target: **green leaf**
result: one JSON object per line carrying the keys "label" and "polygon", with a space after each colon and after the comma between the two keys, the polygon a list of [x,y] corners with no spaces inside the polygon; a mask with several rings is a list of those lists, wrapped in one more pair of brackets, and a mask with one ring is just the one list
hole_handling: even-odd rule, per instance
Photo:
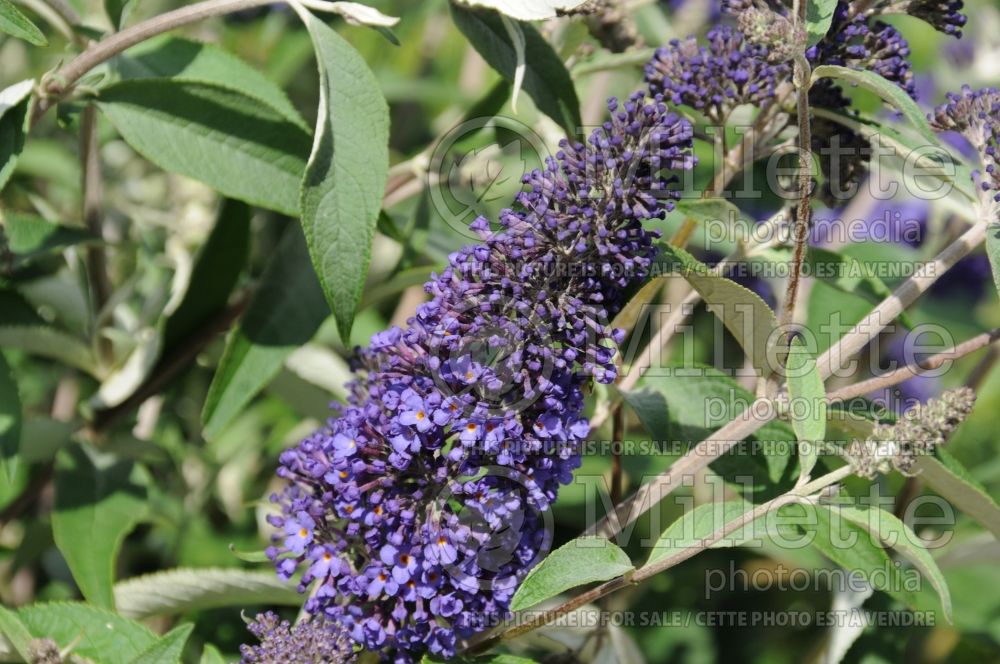
{"label": "green leaf", "polygon": [[815,357],[805,346],[801,338],[796,336],[792,339],[785,365],[786,377],[790,402],[789,413],[793,429],[799,442],[800,479],[808,478],[818,458],[818,443],[825,439],[826,429],[826,404],[824,382],[817,369]]}
{"label": "green leaf", "polygon": [[106,13],[111,24],[116,30],[120,30],[131,11],[133,5],[136,0],[104,0],[103,4]]}
{"label": "green leaf", "polygon": [[1000,222],[989,222],[987,229],[985,243],[986,251],[990,264],[995,286],[1000,294]]}
{"label": "green leaf", "polygon": [[190,635],[194,628],[194,624],[188,623],[175,628],[142,651],[137,657],[132,660],[132,664],[179,664],[185,646]]}
{"label": "green leaf", "polygon": [[808,42],[809,46],[813,46],[825,37],[830,28],[835,10],[837,5],[837,0],[808,0],[806,10],[806,25],[808,36]]}
{"label": "green leaf", "polygon": [[646,386],[640,389],[631,391],[619,391],[625,403],[635,411],[646,430],[658,440],[670,440],[673,423],[670,416],[671,411],[664,393],[652,387]]}
{"label": "green leaf", "polygon": [[54,539],[83,595],[93,605],[114,609],[114,569],[121,543],[134,526],[147,516],[146,490],[141,481],[140,469],[131,461],[117,460],[91,452],[82,446],[74,446],[57,454],[56,487],[56,502],[52,517]]}
{"label": "green leaf", "polygon": [[280,580],[272,571],[253,571],[231,568],[207,568],[187,569],[181,568],[136,577],[117,583],[114,588],[116,607],[121,615],[135,619],[141,619],[157,615],[170,615],[223,607],[263,605],[299,606],[303,601],[295,586]]}
{"label": "green leaf", "polygon": [[238,327],[228,337],[225,350],[209,390],[202,415],[205,437],[212,440],[276,375],[289,355],[312,338],[329,314],[329,309],[315,273],[309,263],[308,248],[297,226],[285,232],[261,278],[261,282]]}
{"label": "green leaf", "polygon": [[16,473],[20,453],[22,420],[21,401],[17,383],[14,378],[13,373],[2,352],[0,352],[0,471],[5,473],[9,481],[13,481]]}
{"label": "green leaf", "polygon": [[901,87],[870,70],[859,70],[836,65],[821,65],[814,69],[812,75],[813,80],[824,78],[833,78],[847,81],[860,86],[876,94],[887,103],[900,111],[909,122],[920,134],[930,146],[938,145],[938,138],[930,127],[925,115],[916,103]]}
{"label": "green leaf", "polygon": [[[706,438],[727,422],[741,415],[754,400],[754,396],[730,377],[711,367],[701,365],[685,366],[667,365],[643,377],[639,388],[622,397],[634,409],[654,440],[658,442],[694,444]],[[792,478],[787,477],[795,435],[786,423],[774,421],[768,424],[751,437],[749,445],[736,447],[712,462],[711,469],[745,493],[752,493],[755,498],[765,499],[777,495]]]}
{"label": "green leaf", "polygon": [[885,545],[892,548],[904,556],[929,579],[939,596],[946,619],[951,623],[952,607],[949,591],[944,577],[936,563],[919,538],[909,527],[888,511],[861,505],[834,505],[827,508],[843,519],[851,522],[865,530]]}
{"label": "green leaf", "polygon": [[973,181],[971,168],[965,160],[957,157],[936,138],[933,143],[928,143],[926,136],[916,136],[913,128],[892,126],[865,115],[849,116],[815,107],[812,111],[814,115],[833,121],[857,132],[869,141],[877,140],[882,147],[893,150],[901,161],[917,153],[921,157],[914,162],[926,176],[935,178],[950,185],[970,202],[974,202],[978,200]]}
{"label": "green leaf", "polygon": [[48,42],[40,30],[8,0],[0,0],[0,31],[21,39],[38,46],[45,46]]}
{"label": "green leaf", "polygon": [[54,360],[79,369],[94,376],[99,373],[90,346],[77,338],[43,323],[29,326],[24,325],[10,326],[4,324],[4,312],[0,311],[0,347],[20,349],[28,353]]}
{"label": "green leaf", "polygon": [[555,550],[530,571],[515,593],[510,608],[515,611],[530,607],[555,596],[571,588],[593,582],[604,581],[630,573],[635,569],[625,552],[605,538],[597,537],[580,537]]}
{"label": "green leaf", "polygon": [[774,364],[775,331],[779,324],[772,310],[758,295],[728,279],[710,272],[707,267],[684,250],[665,243],[660,243],[661,257],[670,269],[682,275],[701,296],[712,313],[719,318],[740,344],[760,374],[765,376],[771,374]]}
{"label": "green leaf", "polygon": [[969,473],[961,463],[941,448],[936,451],[941,460],[926,455],[918,457],[916,464],[916,470],[921,480],[942,497],[949,501],[992,533],[1000,542],[1000,507],[975,479]]}
{"label": "green leaf", "polygon": [[307,132],[309,128],[281,88],[268,78],[241,59],[216,46],[171,36],[162,36],[142,43],[128,50],[114,61],[116,70],[123,79],[170,79],[174,81],[198,82],[212,84],[227,88],[258,100],[278,112],[286,119]]}
{"label": "green leaf", "polygon": [[74,654],[104,664],[128,664],[156,641],[156,636],[146,627],[117,615],[111,611],[82,603],[38,603],[18,609],[18,616],[34,638],[51,638],[63,649],[71,647]]}
{"label": "green leaf", "polygon": [[370,264],[372,243],[388,176],[388,108],[373,74],[358,52],[334,31],[302,7],[294,5],[313,38],[319,70],[320,102],[312,151],[302,183],[301,200],[301,220],[313,265],[335,318],[342,339],[348,339]]}
{"label": "green leaf", "polygon": [[[732,501],[707,503],[687,511],[663,531],[645,563],[646,566],[678,553],[685,549],[700,546],[700,542],[753,508],[753,505],[745,501]],[[712,545],[714,547],[734,546],[739,542],[735,536],[729,536]]]}
{"label": "green leaf", "polygon": [[229,199],[223,202],[212,230],[196,257],[191,273],[187,290],[179,305],[166,320],[163,335],[163,352],[167,353],[178,344],[187,339],[213,316],[224,309],[246,263],[249,252],[250,238],[250,208],[242,202]]}
{"label": "green leaf", "polygon": [[[29,79],[0,90],[0,192],[4,188],[14,171],[17,161],[23,150],[27,131],[28,113],[34,81]],[[0,9],[6,1],[0,0]]]}
{"label": "green leaf", "polygon": [[83,243],[97,242],[98,238],[84,228],[67,226],[50,222],[40,217],[16,213],[7,211],[3,213],[3,228],[8,241],[8,248],[14,255],[14,270],[19,269],[46,255],[57,253],[69,247]]}
{"label": "green leaf", "polygon": [[238,550],[234,544],[230,543],[228,546],[229,551],[237,558],[245,562],[256,563],[269,563],[270,559],[267,555],[265,550],[247,551]]}
{"label": "green leaf", "polygon": [[[892,292],[876,272],[854,257],[818,247],[809,247],[807,251],[806,262],[812,275],[839,291],[859,297],[875,305],[890,297]],[[912,329],[914,325],[905,311],[899,317],[903,324]]]}
{"label": "green leaf", "polygon": [[676,210],[687,218],[700,222],[726,222],[738,220],[746,216],[734,204],[724,198],[682,198],[676,202]]}
{"label": "green leaf", "polygon": [[[521,23],[520,27],[525,39],[525,63],[523,83],[523,90],[532,98],[539,110],[560,125],[569,137],[575,137],[582,124],[579,109],[579,102],[573,82],[562,60],[551,46],[531,24]],[[508,81],[513,83],[517,74],[517,58],[516,49],[500,15],[493,11],[467,9],[451,3],[452,18],[459,29],[490,66],[498,72]]]}
{"label": "green leaf", "polygon": [[[915,596],[904,581],[902,573],[893,563],[882,546],[865,530],[850,520],[838,519],[827,505],[799,504],[780,507],[779,514],[781,521],[779,528],[793,548],[806,542],[841,567],[861,574],[871,586],[892,596],[911,607],[916,605]],[[798,530],[799,535],[789,534]]]}
{"label": "green leaf", "polygon": [[67,365],[78,368],[92,375],[97,375],[97,368],[90,346],[79,339],[49,325],[35,312],[34,307],[17,292],[7,289],[0,289],[0,347],[18,349],[28,353],[52,359]]}
{"label": "green leaf", "polygon": [[200,660],[200,664],[227,664],[225,659],[216,647],[211,645],[205,645]]}
{"label": "green leaf", "polygon": [[32,636],[15,612],[0,605],[0,634],[7,639],[13,647],[16,653],[25,661],[30,661],[29,654]]}
{"label": "green leaf", "polygon": [[167,79],[124,80],[101,90],[98,100],[99,105],[128,144],[145,157],[162,168],[200,180],[227,196],[291,215],[298,214],[298,190],[310,144],[308,134],[267,103],[217,84]]}

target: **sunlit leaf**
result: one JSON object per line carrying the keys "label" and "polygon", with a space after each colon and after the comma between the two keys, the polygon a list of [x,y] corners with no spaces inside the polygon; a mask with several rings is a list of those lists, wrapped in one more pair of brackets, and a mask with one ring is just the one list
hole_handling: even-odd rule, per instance
{"label": "sunlit leaf", "polygon": [[337,322],[341,338],[348,339],[371,259],[371,248],[388,174],[388,108],[374,75],[354,48],[324,23],[297,5],[297,10],[313,38],[319,70],[320,100],[312,152],[302,181],[301,198],[301,221],[313,266]]}
{"label": "sunlit leaf", "polygon": [[551,598],[568,589],[596,581],[605,581],[629,573],[634,569],[627,554],[608,540],[600,537],[580,537],[553,551],[529,572],[517,590],[511,602],[511,610],[519,610],[530,607]]}
{"label": "sunlit leaf", "polygon": [[[579,103],[573,82],[562,60],[532,25],[522,24],[520,28],[525,40],[523,89],[532,99],[537,107],[561,126],[568,136],[574,137],[581,126]],[[494,12],[468,9],[451,4],[453,20],[472,45],[492,67],[511,83],[515,82],[518,66],[517,49],[503,23],[502,17]]]}
{"label": "sunlit leaf", "polygon": [[115,565],[121,544],[134,525],[145,518],[147,513],[146,489],[138,468],[131,461],[120,461],[88,450],[81,445],[59,452],[56,475],[56,502],[52,515],[53,537],[84,596],[91,604],[109,609],[114,608],[113,586]]}
{"label": "sunlit leaf", "polygon": [[24,40],[34,45],[43,46],[48,43],[42,32],[22,13],[8,0],[0,0],[0,31]]}
{"label": "sunlit leaf", "polygon": [[230,197],[293,215],[299,213],[298,190],[310,144],[308,133],[285,117],[284,113],[258,99],[215,83],[167,79],[138,79],[119,82],[101,90],[98,105],[127,142],[142,155],[162,168],[197,179]]}

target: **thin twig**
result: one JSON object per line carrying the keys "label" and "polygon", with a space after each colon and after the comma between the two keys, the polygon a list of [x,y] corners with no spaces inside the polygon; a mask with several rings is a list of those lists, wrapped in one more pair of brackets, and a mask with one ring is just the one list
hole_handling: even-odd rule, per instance
{"label": "thin twig", "polygon": [[[795,60],[795,79],[798,92],[797,97],[798,150],[799,164],[798,169],[799,197],[794,234],[794,244],[793,257],[780,323],[786,331],[795,320],[795,313],[811,219],[812,163],[811,151],[811,124],[808,97],[810,66],[804,55],[800,54]],[[799,26],[805,26],[805,0],[799,0]]]}
{"label": "thin twig", "polygon": [[1000,327],[989,332],[983,333],[942,352],[934,355],[922,361],[904,366],[886,374],[852,384],[831,392],[827,396],[828,401],[832,403],[841,402],[894,386],[928,371],[936,370],[947,362],[956,360],[992,344],[1000,338]]}
{"label": "thin twig", "polygon": [[875,338],[887,326],[954,265],[984,241],[987,224],[980,222],[970,227],[965,233],[939,253],[934,259],[922,265],[887,298],[819,357],[816,364],[824,380],[832,375],[839,375],[846,362]]}
{"label": "thin twig", "polygon": [[623,588],[638,584],[692,557],[752,522],[785,505],[801,501],[827,487],[837,483],[852,474],[853,470],[848,464],[815,480],[760,505],[727,523],[708,536],[680,549],[674,553],[647,564],[636,571],[613,579],[567,600],[555,608],[540,613],[525,621],[471,644],[467,651],[470,655],[482,653],[503,641],[508,641],[555,621],[580,607],[598,600]]}
{"label": "thin twig", "polygon": [[269,4],[273,0],[208,0],[180,8],[146,20],[93,44],[54,74],[45,86],[33,112],[31,122],[32,127],[53,106],[74,88],[75,84],[89,71],[131,47],[162,33],[209,18]]}

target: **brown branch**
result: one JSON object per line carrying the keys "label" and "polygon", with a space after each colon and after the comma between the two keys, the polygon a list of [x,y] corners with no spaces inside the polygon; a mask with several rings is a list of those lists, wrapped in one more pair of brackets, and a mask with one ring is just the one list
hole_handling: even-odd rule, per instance
{"label": "brown branch", "polygon": [[223,15],[246,9],[268,4],[273,0],[208,0],[180,8],[146,20],[92,44],[82,53],[52,75],[50,79],[44,86],[32,113],[31,126],[35,125],[41,117],[71,91],[79,80],[92,69],[131,47],[160,34],[215,16]]}
{"label": "brown branch", "polygon": [[992,344],[1000,338],[1000,327],[989,332],[981,334],[922,361],[901,367],[889,373],[849,385],[829,393],[826,400],[832,403],[841,402],[873,392],[891,387],[926,372],[938,369],[947,362],[956,360]]}

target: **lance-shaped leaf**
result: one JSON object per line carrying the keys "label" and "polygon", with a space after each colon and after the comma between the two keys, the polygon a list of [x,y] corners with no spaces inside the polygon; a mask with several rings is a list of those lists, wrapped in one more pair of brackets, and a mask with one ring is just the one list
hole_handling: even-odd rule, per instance
{"label": "lance-shaped leaf", "polygon": [[117,610],[122,615],[136,620],[156,615],[173,615],[198,610],[235,606],[270,605],[296,606],[301,604],[302,598],[294,585],[282,581],[271,571],[254,571],[239,569],[198,568],[194,569],[175,569],[132,578],[115,584],[114,591]]}
{"label": "lance-shaped leaf", "polygon": [[949,591],[945,578],[920,538],[905,524],[890,512],[876,508],[860,505],[833,505],[820,507],[830,510],[833,515],[857,525],[886,546],[895,550],[906,558],[929,580],[939,595],[945,617],[950,623],[952,612],[952,605]]}
{"label": "lance-shaped leaf", "polygon": [[[806,258],[809,274],[838,290],[861,298],[875,305],[890,297],[892,292],[873,269],[851,256],[833,251],[816,247],[808,247]],[[913,323],[907,313],[903,312],[899,317],[900,321],[909,328],[913,328]]]}
{"label": "lance-shaped leaf", "polygon": [[[0,91],[0,191],[4,187],[12,175],[18,159],[23,150],[27,126],[28,111],[30,104],[30,94],[34,85],[34,81],[29,79],[13,85]],[[0,0],[1,4],[7,0]]]}
{"label": "lance-shaped leaf", "polygon": [[194,624],[188,623],[175,628],[149,646],[130,662],[133,664],[179,664],[185,646],[190,635],[194,628]]}
{"label": "lance-shaped leaf", "polygon": [[29,42],[34,45],[43,46],[47,44],[46,38],[38,28],[8,0],[0,0],[0,31]]}
{"label": "lance-shaped leaf", "polygon": [[295,5],[313,40],[319,71],[320,101],[312,151],[301,187],[301,220],[313,265],[336,320],[342,339],[348,338],[370,263],[371,248],[388,174],[388,109],[375,77],[359,53],[333,30],[299,5]]}
{"label": "lance-shaped leaf", "polygon": [[[746,501],[732,501],[707,503],[687,511],[662,532],[646,563],[647,566],[689,548],[700,546],[702,541],[741,517],[754,507]],[[738,545],[743,538],[740,534],[734,533],[710,545],[715,548]],[[746,531],[747,525],[739,530]]]}
{"label": "lance-shaped leaf", "polygon": [[276,375],[289,355],[312,338],[330,312],[315,273],[310,264],[308,250],[302,234],[298,228],[289,228],[277,246],[251,302],[238,327],[228,337],[226,347],[207,395],[202,417],[205,428],[203,434],[208,439],[214,438]]}
{"label": "lance-shaped leaf", "polygon": [[50,325],[36,313],[33,307],[18,292],[0,288],[0,348],[15,348],[31,354],[55,360],[93,375],[99,374],[90,346],[82,340]]}
{"label": "lance-shaped leaf", "polygon": [[[976,202],[977,195],[972,177],[972,170],[966,160],[958,158],[936,138],[931,144],[921,130],[903,126],[894,126],[864,115],[850,116],[815,107],[812,111],[814,115],[833,121],[855,131],[871,142],[877,141],[886,155],[895,155],[901,160],[910,160],[911,168],[902,168],[904,179],[918,176],[935,178],[948,185],[967,200],[955,211],[966,212],[968,207],[967,202]],[[923,185],[913,185],[916,190],[924,190]],[[886,166],[893,165],[891,161]],[[949,201],[950,197],[942,200]]]}
{"label": "lance-shaped leaf", "polygon": [[243,203],[233,200],[225,200],[221,207],[213,229],[199,251],[190,275],[187,289],[177,308],[167,318],[163,333],[163,347],[165,354],[191,335],[202,325],[225,307],[247,260],[250,241],[250,208]]}
{"label": "lance-shaped leaf", "polygon": [[799,442],[800,479],[808,478],[818,458],[818,443],[824,440],[826,431],[826,404],[824,383],[817,369],[815,357],[805,346],[801,338],[797,337],[792,338],[785,364],[785,370],[789,396],[789,414],[793,429]]}
{"label": "lance-shaped leaf", "polygon": [[627,554],[607,539],[598,537],[580,537],[555,550],[529,572],[511,600],[511,609],[516,611],[533,606],[568,589],[596,581],[605,581],[632,572],[634,568]]}
{"label": "lance-shaped leaf", "polygon": [[291,215],[299,211],[298,191],[310,143],[309,134],[287,118],[285,113],[256,98],[216,83],[168,79],[138,79],[121,81],[101,90],[98,105],[129,145],[145,157],[162,168],[200,180],[227,196]]}
{"label": "lance-shaped leaf", "polygon": [[145,482],[140,469],[133,463],[93,452],[82,446],[75,446],[60,452],[57,457],[56,483],[56,502],[52,517],[54,539],[83,595],[93,605],[114,609],[113,585],[115,565],[120,547],[125,537],[137,523],[146,517],[147,511]]}
{"label": "lance-shaped leaf", "polygon": [[0,472],[4,472],[9,480],[13,481],[17,468],[19,458],[21,435],[22,418],[20,394],[13,373],[2,352],[0,352]]}
{"label": "lance-shaped leaf", "polygon": [[807,0],[806,15],[806,27],[808,35],[808,44],[811,46],[816,44],[826,35],[830,28],[838,0]]}
{"label": "lance-shaped leaf", "polygon": [[779,511],[779,546],[783,543],[792,548],[808,544],[842,567],[863,576],[871,586],[890,595],[910,607],[917,606],[917,600],[904,578],[901,570],[893,563],[877,538],[873,538],[867,531],[852,520],[838,517],[838,510],[829,506],[809,503],[783,506]]}
{"label": "lance-shaped leaf", "polygon": [[900,111],[907,120],[920,134],[927,141],[927,145],[939,145],[939,140],[931,128],[925,115],[913,99],[898,85],[886,79],[873,71],[854,69],[837,65],[822,65],[815,68],[812,73],[813,80],[824,78],[833,78],[843,80],[862,87],[874,93],[887,103]]}
{"label": "lance-shaped leaf", "polygon": [[12,212],[3,212],[3,227],[8,243],[8,248],[13,255],[13,267],[15,271],[29,265],[45,256],[57,253],[69,247],[80,244],[97,242],[98,238],[87,230],[79,227],[67,226],[51,222],[40,217]]}
{"label": "lance-shaped leaf", "polygon": [[985,243],[985,247],[990,264],[995,286],[1000,294],[1000,222],[991,222],[987,228]]}
{"label": "lance-shaped leaf", "polygon": [[[581,126],[579,103],[573,82],[562,60],[551,46],[532,25],[523,23],[518,26],[524,39],[523,80],[523,90],[531,97],[538,109],[559,124],[570,138],[575,136]],[[488,64],[513,84],[518,77],[518,49],[504,23],[503,18],[495,12],[469,9],[451,3],[453,21]]]}
{"label": "lance-shaped leaf", "polygon": [[758,295],[726,278],[712,273],[707,267],[684,250],[661,242],[661,260],[666,261],[668,267],[685,278],[700,295],[714,315],[719,318],[740,344],[756,369],[764,376],[771,374],[774,366],[774,350],[778,321],[770,307]]}
{"label": "lance-shaped leaf", "polygon": [[918,457],[915,468],[921,480],[942,497],[953,503],[961,510],[988,530],[1000,541],[1000,508],[995,501],[958,460],[941,448],[936,452],[940,460],[926,455]]}
{"label": "lance-shaped leaf", "polygon": [[124,79],[170,79],[174,81],[199,82],[218,85],[257,99],[280,113],[283,117],[307,132],[308,126],[280,87],[244,61],[216,46],[172,36],[162,36],[142,43],[130,49],[113,61],[117,73]]}
{"label": "lance-shaped leaf", "polygon": [[124,618],[109,610],[78,602],[53,602],[49,603],[37,603],[17,609],[18,616],[31,635],[36,638],[52,638],[61,649],[69,649],[73,654],[101,664],[129,664],[157,640],[156,635],[143,625]]}

